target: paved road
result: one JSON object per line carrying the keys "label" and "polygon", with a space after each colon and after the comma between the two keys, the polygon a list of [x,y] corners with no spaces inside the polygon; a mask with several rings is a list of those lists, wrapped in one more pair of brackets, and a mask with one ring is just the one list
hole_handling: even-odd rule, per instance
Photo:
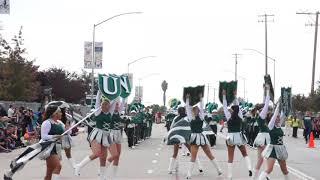
{"label": "paved road", "polygon": [[[166,131],[162,124],[155,124],[152,138],[145,141],[140,144],[137,149],[131,150],[127,148],[127,144],[124,140],[123,147],[123,152],[121,158],[118,174],[118,179],[129,180],[127,179],[138,180],[144,179],[161,180],[177,180],[184,179],[186,172],[186,167],[189,157],[179,155],[180,169],[178,173],[170,175],[167,172],[168,163],[172,150],[172,146],[167,146],[161,142]],[[303,179],[303,174],[307,175],[316,179],[320,179],[319,167],[320,161],[320,142],[316,140],[317,148],[313,149],[307,148],[302,138],[294,139],[286,136],[285,141],[289,154],[288,164],[292,172],[290,175],[291,179]],[[195,169],[193,179],[195,180],[220,179],[218,180],[226,179],[227,163],[227,154],[225,144],[222,139],[218,139],[218,145],[213,151],[224,172],[223,177],[217,177],[216,172],[202,151],[200,152],[199,157],[204,167],[204,173],[200,175]],[[21,171],[15,175],[15,180],[36,180],[43,179],[45,172],[45,162],[37,159],[31,162]],[[98,161],[93,162],[84,168],[80,178],[74,177],[72,169],[66,161],[64,156],[63,167],[61,174],[63,180],[80,179],[98,179],[97,174],[99,167]],[[90,152],[86,138],[86,134],[81,134],[74,138],[75,146],[72,152],[78,162]],[[241,157],[239,151],[236,151],[234,167],[234,179],[239,180],[249,180],[245,162]],[[18,150],[8,154],[0,154],[0,169],[4,170],[9,165],[9,161],[18,155],[23,150]],[[280,168],[275,167],[270,179],[282,179]],[[255,163],[256,150],[248,148],[253,164]]]}

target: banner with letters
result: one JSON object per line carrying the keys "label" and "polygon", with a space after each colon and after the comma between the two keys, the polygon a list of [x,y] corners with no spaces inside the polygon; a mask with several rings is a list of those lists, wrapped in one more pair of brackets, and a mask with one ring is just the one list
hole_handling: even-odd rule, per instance
{"label": "banner with letters", "polygon": [[121,75],[119,76],[114,74],[110,74],[106,75],[104,74],[100,74],[99,73],[98,78],[99,89],[104,97],[111,101],[118,98],[119,97],[126,98],[130,95],[131,91],[131,86],[128,75]]}

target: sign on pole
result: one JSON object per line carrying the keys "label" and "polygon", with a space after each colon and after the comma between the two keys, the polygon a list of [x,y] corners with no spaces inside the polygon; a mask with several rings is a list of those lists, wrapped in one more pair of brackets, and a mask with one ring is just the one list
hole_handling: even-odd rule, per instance
{"label": "sign on pole", "polygon": [[[84,44],[84,68],[88,69],[92,69],[92,42],[87,42],[87,40]],[[95,64],[94,69],[102,69],[102,61],[103,47],[103,43],[101,42],[95,42]]]}
{"label": "sign on pole", "polygon": [[10,14],[10,0],[0,0],[0,14]]}

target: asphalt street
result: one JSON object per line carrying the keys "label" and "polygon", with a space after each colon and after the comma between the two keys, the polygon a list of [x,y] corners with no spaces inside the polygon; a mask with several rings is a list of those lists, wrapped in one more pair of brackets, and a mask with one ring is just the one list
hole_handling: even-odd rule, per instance
{"label": "asphalt street", "polygon": [[[117,179],[122,180],[139,180],[143,179],[158,180],[180,180],[184,179],[187,171],[187,163],[191,158],[187,156],[182,156],[179,152],[179,172],[171,174],[167,173],[169,159],[172,154],[173,148],[163,143],[163,138],[166,134],[166,130],[162,124],[155,124],[153,128],[153,133],[151,138],[141,143],[137,148],[132,150],[127,147],[126,136],[124,135],[122,152]],[[312,149],[307,147],[302,138],[302,134],[300,131],[298,139],[287,136],[284,141],[288,150],[289,158],[287,162],[290,172],[290,179],[309,179],[316,180],[320,179],[319,167],[320,163],[320,141],[315,141],[317,147]],[[204,168],[204,173],[200,174],[195,167],[192,179],[197,180],[217,179],[219,180],[226,179],[227,175],[227,154],[225,142],[221,137],[217,141],[217,146],[212,151],[220,164],[224,173],[222,177],[218,177],[214,168],[202,151],[200,150],[199,156]],[[97,160],[89,164],[82,169],[80,178],[73,176],[73,170],[66,160],[65,154],[63,156],[61,178],[62,180],[81,179],[86,180],[93,179],[98,179],[99,162]],[[20,171],[14,176],[14,180],[38,180],[43,179],[46,169],[45,161],[42,161],[36,158],[30,162]],[[73,138],[75,146],[72,149],[72,154],[78,163],[80,160],[90,153],[89,145],[86,139],[86,133],[82,133]],[[234,166],[233,172],[235,180],[249,180],[248,173],[245,162],[238,150],[236,150]],[[21,153],[24,149],[20,149],[13,152],[0,154],[0,168],[3,171],[8,168],[10,161]],[[271,180],[283,179],[280,169],[277,165],[270,176]],[[249,155],[254,165],[256,158],[256,150],[248,147]]]}

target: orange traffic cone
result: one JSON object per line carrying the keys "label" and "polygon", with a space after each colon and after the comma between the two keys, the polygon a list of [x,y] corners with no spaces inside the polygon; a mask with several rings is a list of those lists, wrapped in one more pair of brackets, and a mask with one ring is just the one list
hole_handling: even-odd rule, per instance
{"label": "orange traffic cone", "polygon": [[315,148],[314,139],[313,132],[311,132],[310,135],[309,139],[309,143],[308,148]]}

